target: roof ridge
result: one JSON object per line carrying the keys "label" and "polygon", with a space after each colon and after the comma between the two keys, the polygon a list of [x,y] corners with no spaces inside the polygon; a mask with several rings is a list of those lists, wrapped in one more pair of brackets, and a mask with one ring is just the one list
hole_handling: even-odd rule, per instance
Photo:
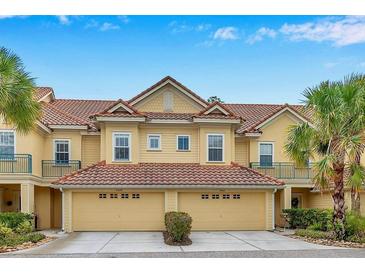
{"label": "roof ridge", "polygon": [[114,102],[117,100],[109,99],[83,99],[67,98],[58,98],[53,101],[81,101],[90,102],[88,101],[97,102]]}

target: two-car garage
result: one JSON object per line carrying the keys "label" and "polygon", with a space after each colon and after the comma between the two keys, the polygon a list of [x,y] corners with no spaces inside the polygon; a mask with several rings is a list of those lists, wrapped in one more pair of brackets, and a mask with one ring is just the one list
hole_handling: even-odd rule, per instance
{"label": "two-car garage", "polygon": [[[130,191],[116,191],[104,190],[106,191],[88,192],[68,191],[72,196],[71,211],[71,230],[76,231],[121,231],[126,230],[133,231],[160,231],[164,230],[164,217],[166,200],[164,192]],[[228,191],[218,192],[212,191],[208,192],[198,191],[180,191],[176,193],[176,210],[187,212],[193,217],[193,230],[267,230],[268,198],[272,196],[265,191]]]}

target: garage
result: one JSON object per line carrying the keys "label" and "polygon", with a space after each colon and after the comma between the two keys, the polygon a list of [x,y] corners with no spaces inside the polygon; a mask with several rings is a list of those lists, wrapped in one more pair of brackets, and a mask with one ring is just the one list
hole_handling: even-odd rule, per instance
{"label": "garage", "polygon": [[144,231],[160,231],[164,229],[164,193],[140,192],[101,192],[73,192],[72,197],[72,225],[74,231],[119,231],[123,230]]}
{"label": "garage", "polygon": [[178,198],[178,202],[179,210],[189,213],[192,217],[193,221],[192,228],[194,230],[266,230],[266,199],[265,192],[249,192],[215,193],[206,193],[192,192],[190,193],[179,193]]}

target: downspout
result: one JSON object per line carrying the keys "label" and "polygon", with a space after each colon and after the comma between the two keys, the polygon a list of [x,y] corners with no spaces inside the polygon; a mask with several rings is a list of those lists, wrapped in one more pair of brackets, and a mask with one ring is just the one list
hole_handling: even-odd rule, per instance
{"label": "downspout", "polygon": [[64,212],[65,208],[64,197],[64,191],[62,187],[60,187],[60,191],[62,194],[62,226],[61,233],[65,233],[64,222],[65,224],[64,219]]}
{"label": "downspout", "polygon": [[273,225],[272,229],[275,230],[275,194],[277,191],[277,189],[275,188],[272,193],[272,227]]}

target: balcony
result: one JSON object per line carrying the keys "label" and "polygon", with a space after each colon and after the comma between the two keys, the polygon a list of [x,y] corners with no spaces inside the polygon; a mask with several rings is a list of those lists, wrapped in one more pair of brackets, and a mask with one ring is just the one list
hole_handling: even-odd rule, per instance
{"label": "balcony", "polygon": [[275,162],[270,166],[261,166],[259,162],[251,162],[250,165],[251,168],[265,175],[267,175],[280,179],[309,179],[313,178],[312,166],[304,167],[297,167],[294,163],[288,162]]}
{"label": "balcony", "polygon": [[61,177],[65,175],[69,174],[80,169],[81,167],[81,161],[77,160],[71,160],[62,162],[53,160],[42,160],[42,176],[45,177]]}
{"label": "balcony", "polygon": [[32,172],[32,155],[26,154],[0,154],[0,174],[10,174],[8,173],[17,174],[31,174]]}

